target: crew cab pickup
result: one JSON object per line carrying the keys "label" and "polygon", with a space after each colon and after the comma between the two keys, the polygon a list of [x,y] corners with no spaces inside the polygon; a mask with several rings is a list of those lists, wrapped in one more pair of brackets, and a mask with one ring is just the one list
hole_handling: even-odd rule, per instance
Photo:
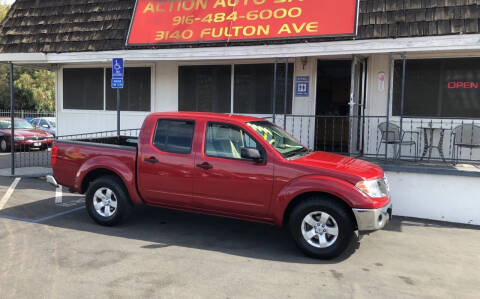
{"label": "crew cab pickup", "polygon": [[260,222],[287,227],[299,248],[312,257],[328,259],[340,255],[348,246],[356,231],[371,231],[383,228],[391,218],[392,210],[388,184],[382,169],[375,165],[365,161],[326,152],[312,152],[280,128],[268,121],[253,117],[207,113],[174,112],[150,114],[145,120],[138,138],[116,137],[76,140],[57,140],[52,149],[53,176],[46,178],[50,183],[67,187],[75,192],[86,194],[86,207],[90,217],[99,224],[109,226],[117,224],[126,219],[135,205],[142,204]]}

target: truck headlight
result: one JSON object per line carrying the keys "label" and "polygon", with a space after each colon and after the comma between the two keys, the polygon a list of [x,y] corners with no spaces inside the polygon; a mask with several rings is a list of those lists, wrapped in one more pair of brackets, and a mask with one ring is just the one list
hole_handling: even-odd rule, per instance
{"label": "truck headlight", "polygon": [[25,137],[23,136],[15,136],[14,139],[16,141],[24,141],[25,139]]}
{"label": "truck headlight", "polygon": [[356,184],[356,188],[366,195],[372,198],[379,198],[388,197],[390,194],[389,186],[388,182],[386,178],[381,178],[383,179],[361,181]]}

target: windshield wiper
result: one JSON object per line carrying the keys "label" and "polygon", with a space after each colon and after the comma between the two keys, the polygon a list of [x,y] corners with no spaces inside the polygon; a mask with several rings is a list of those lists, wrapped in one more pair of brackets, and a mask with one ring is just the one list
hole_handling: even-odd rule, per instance
{"label": "windshield wiper", "polygon": [[302,153],[304,153],[305,154],[311,152],[307,149],[302,147],[302,148],[292,151],[288,153],[287,152],[285,156],[288,158],[298,155]]}

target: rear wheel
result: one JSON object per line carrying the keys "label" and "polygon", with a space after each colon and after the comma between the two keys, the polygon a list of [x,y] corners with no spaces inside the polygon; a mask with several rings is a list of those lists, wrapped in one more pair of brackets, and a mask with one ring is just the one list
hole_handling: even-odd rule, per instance
{"label": "rear wheel", "polygon": [[130,201],[128,194],[120,180],[113,176],[105,176],[97,179],[91,183],[86,194],[86,208],[91,218],[100,225],[111,226],[118,224],[126,219],[130,214],[133,207]]}
{"label": "rear wheel", "polygon": [[353,222],[351,217],[344,207],[331,199],[327,197],[313,197],[299,203],[293,210],[289,219],[289,230],[298,247],[306,254],[312,257],[324,259],[332,259],[342,254],[347,248],[353,238],[354,230]]}

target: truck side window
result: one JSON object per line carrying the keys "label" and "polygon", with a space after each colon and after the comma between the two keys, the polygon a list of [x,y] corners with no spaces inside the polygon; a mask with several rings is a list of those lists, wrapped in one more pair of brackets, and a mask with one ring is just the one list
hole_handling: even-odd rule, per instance
{"label": "truck side window", "polygon": [[207,127],[205,145],[205,152],[206,156],[235,159],[241,159],[241,148],[256,148],[261,150],[261,147],[243,130],[237,127],[226,124],[213,123],[209,123]]}
{"label": "truck side window", "polygon": [[195,124],[195,121],[185,120],[160,119],[157,122],[153,143],[154,146],[160,150],[166,152],[184,154],[188,154],[191,152],[193,140]]}

